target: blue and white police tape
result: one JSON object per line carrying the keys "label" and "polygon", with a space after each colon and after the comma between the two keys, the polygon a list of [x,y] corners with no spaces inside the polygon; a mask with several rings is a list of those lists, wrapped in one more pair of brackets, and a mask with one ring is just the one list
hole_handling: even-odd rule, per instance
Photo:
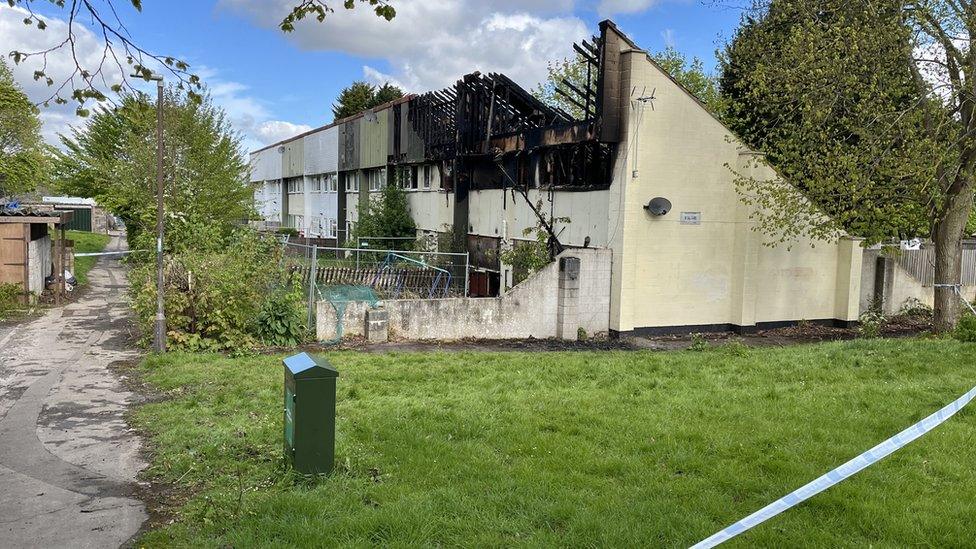
{"label": "blue and white police tape", "polygon": [[767,506],[694,545],[691,549],[705,549],[714,547],[742,533],[823,491],[835,485],[875,463],[927,433],[948,419],[976,398],[976,386],[953,402],[919,422],[833,470]]}

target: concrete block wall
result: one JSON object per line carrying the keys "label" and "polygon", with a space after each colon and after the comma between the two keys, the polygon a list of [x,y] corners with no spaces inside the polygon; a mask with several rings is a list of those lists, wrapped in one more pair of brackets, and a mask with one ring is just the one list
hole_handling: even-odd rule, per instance
{"label": "concrete block wall", "polygon": [[[558,259],[499,298],[467,298],[388,300],[379,303],[389,314],[388,325],[391,339],[420,340],[492,339],[551,338],[563,336],[575,340],[579,328],[583,327],[589,334],[607,333],[609,325],[610,283],[609,269],[612,255],[609,250],[575,249],[565,251],[559,259],[570,257],[579,259],[578,304],[574,311],[569,307],[563,307],[563,317],[559,316],[560,274]],[[367,304],[363,302],[348,303],[342,319],[343,336],[365,336]],[[328,300],[317,303],[317,338],[321,341],[331,341],[337,338],[338,317],[334,308]],[[588,292],[603,292],[602,296],[588,294]]]}
{"label": "concrete block wall", "polygon": [[556,337],[565,340],[574,340],[578,338],[579,324],[579,291],[580,259],[572,256],[564,256],[559,259],[558,264],[559,268]]}
{"label": "concrete block wall", "polygon": [[[863,279],[873,279],[871,294],[862,291],[860,306],[862,313],[870,309],[873,305],[878,304],[885,315],[896,315],[909,300],[916,300],[930,307],[934,306],[934,288],[930,285],[926,285],[915,277],[904,268],[892,257],[888,257],[878,252],[871,254],[874,260],[869,260],[865,255],[864,272]],[[976,286],[963,286],[961,290],[962,296],[970,302],[976,301]]]}

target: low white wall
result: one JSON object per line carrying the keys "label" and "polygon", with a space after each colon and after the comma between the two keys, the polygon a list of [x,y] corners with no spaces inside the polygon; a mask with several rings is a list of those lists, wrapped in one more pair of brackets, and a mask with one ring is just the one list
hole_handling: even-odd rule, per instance
{"label": "low white wall", "polygon": [[[558,259],[499,298],[467,298],[388,300],[379,304],[389,312],[389,329],[391,338],[413,340],[451,340],[467,338],[489,339],[552,338],[557,336],[557,314],[559,295],[559,264]],[[579,325],[590,335],[608,332],[612,254],[609,250],[576,249],[565,251],[560,257],[580,257]],[[317,336],[320,341],[331,341],[337,338],[337,315],[330,301],[320,301],[317,305]],[[342,321],[342,336],[364,336],[366,303],[356,302],[347,305]]]}
{"label": "low white wall", "polygon": [[[896,262],[892,262],[893,278],[890,288],[890,299],[887,295],[884,301],[884,314],[897,314],[907,301],[914,299],[930,307],[934,306],[934,288],[930,286],[925,286]],[[965,299],[972,302],[976,299],[976,287],[970,286],[962,286],[961,293]]]}

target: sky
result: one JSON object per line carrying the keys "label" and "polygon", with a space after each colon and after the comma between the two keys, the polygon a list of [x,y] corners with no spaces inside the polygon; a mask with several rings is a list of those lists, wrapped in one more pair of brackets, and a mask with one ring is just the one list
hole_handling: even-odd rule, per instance
{"label": "sky", "polygon": [[[115,7],[133,39],[146,50],[183,59],[202,77],[215,103],[226,111],[246,150],[253,150],[333,121],[331,106],[341,89],[356,80],[396,83],[410,93],[443,88],[474,70],[503,72],[528,89],[545,78],[547,61],[571,56],[573,42],[598,33],[598,22],[609,17],[642,48],[654,52],[671,45],[689,57],[699,56],[710,71],[716,66],[715,51],[734,34],[741,12],[709,0],[390,0],[398,15],[390,22],[375,16],[365,3],[352,10],[341,9],[342,0],[329,0],[337,10],[322,23],[306,19],[287,35],[278,29],[278,22],[300,0],[143,0],[143,12],[135,12],[128,0],[114,0]],[[46,31],[22,24],[26,12],[0,1],[0,52],[42,50],[64,37],[65,12],[43,0],[23,0],[45,18]],[[74,115],[75,105],[42,107],[43,137],[55,145],[59,135],[84,122]],[[31,99],[40,104],[52,94],[44,82],[32,79],[39,62],[29,60],[13,68],[15,77]],[[83,32],[74,49],[82,64],[96,65],[104,48],[94,33]],[[48,56],[47,73],[65,76],[74,63],[66,50]],[[94,0],[94,5],[108,11],[107,0]]]}

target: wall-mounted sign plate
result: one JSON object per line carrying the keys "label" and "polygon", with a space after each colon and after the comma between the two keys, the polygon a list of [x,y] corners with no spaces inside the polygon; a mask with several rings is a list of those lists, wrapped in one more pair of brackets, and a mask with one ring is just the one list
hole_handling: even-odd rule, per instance
{"label": "wall-mounted sign plate", "polygon": [[681,212],[680,217],[680,223],[686,225],[701,225],[701,212]]}

